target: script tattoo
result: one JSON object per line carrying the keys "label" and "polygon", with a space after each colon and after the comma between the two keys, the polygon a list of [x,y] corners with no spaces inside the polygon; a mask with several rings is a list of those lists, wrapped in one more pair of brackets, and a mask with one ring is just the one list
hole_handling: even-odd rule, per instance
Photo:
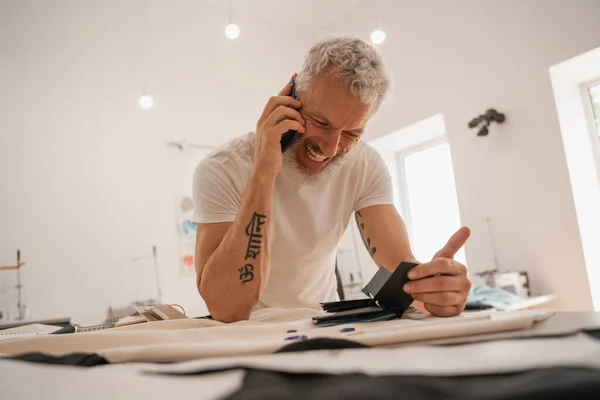
{"label": "script tattoo", "polygon": [[249,223],[246,227],[245,232],[249,239],[245,258],[247,260],[250,258],[256,259],[256,258],[260,253],[260,248],[262,241],[263,236],[261,232],[261,226],[265,224],[267,216],[254,212],[251,219]]}
{"label": "script tattoo", "polygon": [[355,217],[358,228],[364,243],[370,255],[373,256],[376,254],[377,249],[375,246],[371,246],[371,240],[369,237],[365,238],[364,231],[364,224],[362,221],[362,215],[359,210],[355,213]]}
{"label": "script tattoo", "polygon": [[253,271],[254,268],[252,264],[247,264],[243,267],[238,269],[238,271],[240,274],[240,279],[244,284],[253,280],[254,276]]}
{"label": "script tattoo", "polygon": [[[260,249],[262,242],[263,236],[261,228],[266,222],[267,216],[254,212],[249,223],[248,224],[245,229],[246,236],[248,236],[248,243],[245,256],[245,260],[254,259],[260,254]],[[254,268],[253,264],[247,263],[244,267],[237,269],[240,274],[240,279],[244,284],[253,280],[254,276],[253,272]]]}

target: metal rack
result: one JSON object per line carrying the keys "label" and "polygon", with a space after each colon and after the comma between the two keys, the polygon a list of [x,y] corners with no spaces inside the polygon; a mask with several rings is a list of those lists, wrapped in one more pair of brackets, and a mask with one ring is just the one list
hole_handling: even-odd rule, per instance
{"label": "metal rack", "polygon": [[157,249],[156,245],[152,245],[152,254],[133,257],[131,259],[132,262],[151,260],[153,261],[154,277],[155,279],[157,296],[156,298],[152,297],[141,299],[138,296],[138,289],[136,285],[136,293],[135,300],[128,305],[123,307],[114,307],[110,306],[107,311],[107,314],[104,323],[114,323],[119,319],[130,315],[136,311],[136,307],[153,306],[162,304],[162,292],[160,279],[157,253]]}
{"label": "metal rack", "polygon": [[21,267],[27,263],[21,261],[21,254],[19,249],[17,249],[16,260],[17,261],[15,265],[0,266],[0,272],[11,271],[17,271],[17,285],[13,286],[17,289],[18,297],[17,303],[18,315],[17,320],[20,321],[24,319],[24,308],[22,302],[22,289],[23,285],[21,283]]}
{"label": "metal rack", "polygon": [[[135,262],[143,260],[151,260],[153,261],[155,280],[156,281],[157,299],[151,299],[141,300],[144,305],[147,300],[151,300],[157,304],[161,304],[162,300],[162,293],[160,281],[158,261],[157,254],[157,249],[156,245],[152,245],[152,254],[142,256],[134,257],[133,256],[131,260]],[[136,298],[136,302],[133,303],[140,302],[140,299]]]}

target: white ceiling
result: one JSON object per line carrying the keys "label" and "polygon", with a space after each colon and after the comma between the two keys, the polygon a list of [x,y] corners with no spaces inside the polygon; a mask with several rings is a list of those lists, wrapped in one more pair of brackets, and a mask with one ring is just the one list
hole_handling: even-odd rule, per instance
{"label": "white ceiling", "polygon": [[213,8],[221,8],[226,15],[231,4],[234,20],[262,22],[291,29],[320,29],[336,22],[365,2],[364,0],[253,0],[205,0],[205,4]]}

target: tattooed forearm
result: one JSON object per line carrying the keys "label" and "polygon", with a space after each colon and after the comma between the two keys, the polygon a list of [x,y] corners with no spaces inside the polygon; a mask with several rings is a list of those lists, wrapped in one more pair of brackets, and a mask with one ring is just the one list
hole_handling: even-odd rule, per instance
{"label": "tattooed forearm", "polygon": [[[248,236],[248,243],[245,256],[245,260],[251,259],[255,259],[260,253],[263,235],[260,227],[266,223],[267,216],[265,215],[254,212],[249,223],[248,224],[245,229],[246,236]],[[254,266],[249,263],[243,267],[238,269],[242,283],[246,283],[252,281],[254,277],[254,272],[253,274]]]}
{"label": "tattooed forearm", "polygon": [[373,256],[376,254],[377,249],[374,245],[372,246],[370,237],[365,237],[364,232],[364,224],[362,219],[362,215],[359,210],[355,214],[355,216],[356,222],[363,241],[370,255]]}
{"label": "tattooed forearm", "polygon": [[245,258],[247,261],[250,258],[256,259],[256,258],[260,253],[260,248],[262,241],[263,236],[261,232],[261,226],[265,224],[267,216],[254,212],[251,219],[249,223],[245,228],[245,232],[249,239]]}
{"label": "tattooed forearm", "polygon": [[238,271],[240,274],[240,280],[244,283],[250,282],[253,280],[254,276],[253,270],[254,268],[252,264],[247,264],[243,267],[238,269]]}

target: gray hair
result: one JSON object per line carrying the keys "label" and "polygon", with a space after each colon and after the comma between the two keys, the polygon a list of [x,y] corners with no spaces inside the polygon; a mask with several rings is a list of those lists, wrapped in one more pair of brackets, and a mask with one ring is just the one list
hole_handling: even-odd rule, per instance
{"label": "gray hair", "polygon": [[302,92],[308,90],[314,78],[324,73],[331,74],[344,80],[349,91],[353,94],[359,96],[362,102],[370,107],[371,115],[375,114],[381,105],[390,86],[390,80],[385,68],[381,55],[374,46],[358,37],[348,36],[334,36],[319,42],[312,47],[306,56],[304,64],[296,79],[297,91]]}

